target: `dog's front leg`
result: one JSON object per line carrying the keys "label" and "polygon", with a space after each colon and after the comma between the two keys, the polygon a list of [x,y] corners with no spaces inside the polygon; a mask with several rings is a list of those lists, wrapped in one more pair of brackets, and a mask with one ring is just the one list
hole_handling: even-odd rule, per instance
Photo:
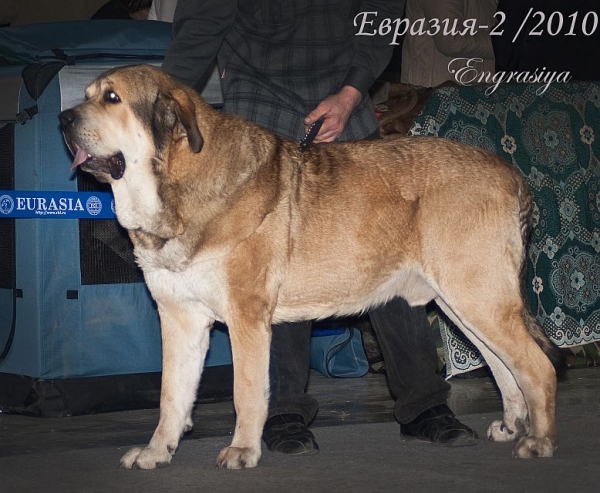
{"label": "dog's front leg", "polygon": [[261,440],[263,427],[267,417],[269,385],[269,357],[271,337],[270,316],[266,316],[265,309],[252,310],[248,305],[240,308],[243,312],[228,322],[232,349],[234,372],[234,403],[237,416],[235,432],[231,445],[222,450],[217,459],[217,467],[235,469],[255,467],[258,463],[261,456]]}
{"label": "dog's front leg", "polygon": [[151,469],[168,465],[178,446],[181,436],[190,426],[189,421],[209,344],[209,334],[213,321],[204,311],[202,306],[190,303],[162,303],[158,302],[161,321],[161,329],[163,361],[159,423],[148,446],[144,448],[133,448],[121,458],[121,467],[126,468]]}

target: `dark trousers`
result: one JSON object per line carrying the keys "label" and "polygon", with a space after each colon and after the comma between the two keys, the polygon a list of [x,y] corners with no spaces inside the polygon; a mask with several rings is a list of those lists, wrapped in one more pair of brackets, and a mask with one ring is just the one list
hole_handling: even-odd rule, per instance
{"label": "dark trousers", "polygon": [[[396,419],[401,423],[408,423],[430,407],[445,403],[450,386],[437,372],[437,353],[424,306],[411,308],[402,298],[395,298],[383,306],[369,311],[370,319],[381,346],[390,390],[396,399],[394,413]],[[269,416],[289,413],[300,414],[308,424],[315,418],[318,408],[318,402],[306,393],[309,373],[311,322],[274,324],[271,351],[270,378],[271,393]]]}

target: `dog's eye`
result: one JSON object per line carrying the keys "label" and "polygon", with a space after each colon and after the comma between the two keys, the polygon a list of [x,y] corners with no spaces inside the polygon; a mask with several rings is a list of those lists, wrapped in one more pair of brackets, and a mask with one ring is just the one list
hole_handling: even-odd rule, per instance
{"label": "dog's eye", "polygon": [[104,93],[104,97],[105,101],[112,103],[117,103],[121,102],[119,97],[115,92],[111,91],[107,91]]}

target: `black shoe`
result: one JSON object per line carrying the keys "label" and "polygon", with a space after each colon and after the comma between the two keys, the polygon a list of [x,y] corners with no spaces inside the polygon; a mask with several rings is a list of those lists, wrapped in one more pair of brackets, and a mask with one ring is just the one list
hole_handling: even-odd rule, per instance
{"label": "black shoe", "polygon": [[263,432],[263,439],[269,451],[281,453],[289,455],[314,454],[319,453],[319,447],[314,436],[308,429],[301,415],[295,414],[284,414],[271,417],[265,424]]}
{"label": "black shoe", "polygon": [[403,437],[410,439],[417,439],[431,442],[435,444],[450,446],[468,446],[477,444],[478,436],[476,432],[460,422],[446,405],[440,405],[429,409],[420,414],[416,419],[409,423],[400,425],[400,430]]}

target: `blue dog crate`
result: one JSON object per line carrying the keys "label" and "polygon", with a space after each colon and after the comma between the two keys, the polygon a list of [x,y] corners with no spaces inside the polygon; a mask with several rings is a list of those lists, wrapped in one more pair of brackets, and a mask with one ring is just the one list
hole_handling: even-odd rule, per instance
{"label": "blue dog crate", "polygon": [[[156,406],[159,401],[161,358],[160,326],[156,308],[135,263],[129,239],[112,215],[110,188],[104,188],[90,176],[69,171],[72,158],[59,131],[58,112],[82,100],[85,86],[99,73],[114,66],[135,63],[160,63],[171,37],[170,25],[156,22],[102,21],[83,21],[0,29],[0,252],[0,410],[46,416],[68,415]],[[228,334],[223,326],[212,331],[211,344],[199,397],[209,399],[230,397],[232,390],[231,355]],[[219,88],[206,98],[218,105]]]}

